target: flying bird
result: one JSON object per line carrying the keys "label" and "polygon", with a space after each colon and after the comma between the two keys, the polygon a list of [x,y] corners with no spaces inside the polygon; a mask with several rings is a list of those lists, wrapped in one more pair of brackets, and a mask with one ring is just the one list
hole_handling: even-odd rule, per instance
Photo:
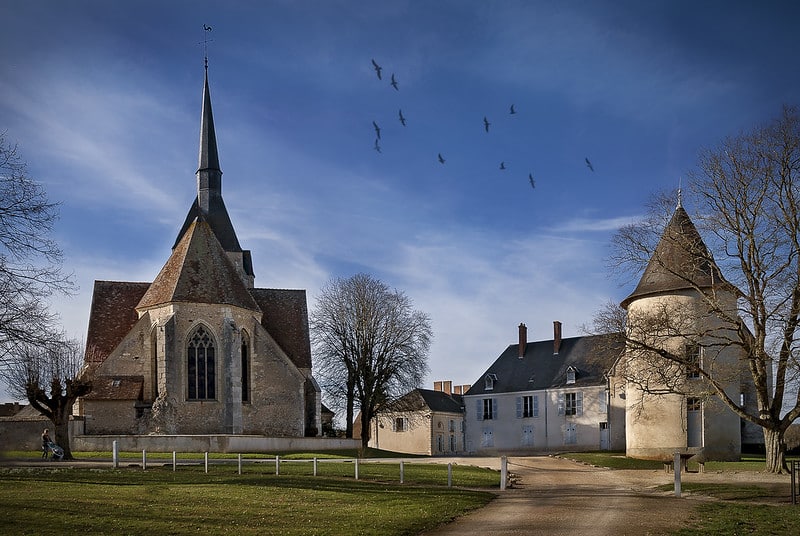
{"label": "flying bird", "polygon": [[512,114],[512,115],[517,113],[515,109],[515,107],[513,103],[510,107],[510,109],[509,113]]}
{"label": "flying bird", "polygon": [[205,24],[203,24],[203,29],[206,31],[211,31],[212,29],[212,27]]}
{"label": "flying bird", "polygon": [[406,119],[403,114],[401,109],[400,111],[399,109],[399,119],[401,123],[405,128],[406,125]]}
{"label": "flying bird", "polygon": [[595,171],[592,164],[587,157],[586,159],[585,157],[585,162],[588,168],[593,172]]}
{"label": "flying bird", "polygon": [[491,124],[485,116],[483,119],[483,121],[485,130],[488,134],[490,124]]}
{"label": "flying bird", "polygon": [[445,160],[441,154],[440,152],[438,155],[438,159],[441,164],[444,164],[445,162]]}
{"label": "flying bird", "polygon": [[378,153],[381,153],[381,149],[379,143],[379,141],[376,137],[375,141],[374,148]]}
{"label": "flying bird", "polygon": [[378,141],[379,140],[381,139],[381,135],[380,132],[381,130],[377,123],[374,120],[372,123],[374,127]]}
{"label": "flying bird", "polygon": [[398,90],[398,84],[395,78],[394,72],[393,74],[392,72],[390,85],[396,90]]}
{"label": "flying bird", "polygon": [[506,167],[504,162],[501,162],[500,165],[499,169],[502,170],[506,170]]}
{"label": "flying bird", "polygon": [[532,188],[535,189],[535,181],[532,175],[532,174],[529,173],[529,177],[528,177]]}
{"label": "flying bird", "polygon": [[376,72],[378,79],[381,80],[382,78],[381,74],[382,68],[376,63],[374,59],[371,60],[374,69]]}

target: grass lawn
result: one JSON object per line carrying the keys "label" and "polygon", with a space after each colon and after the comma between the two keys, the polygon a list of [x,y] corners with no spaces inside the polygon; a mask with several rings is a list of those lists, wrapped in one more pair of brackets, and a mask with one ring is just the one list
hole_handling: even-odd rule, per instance
{"label": "grass lawn", "polygon": [[[381,535],[412,535],[436,526],[490,501],[493,496],[490,492],[450,488],[439,485],[385,484],[375,480],[391,480],[390,465],[365,464],[360,467],[360,480],[352,478],[353,463],[325,464],[322,477],[286,473],[275,476],[274,468],[260,464],[245,465],[240,476],[235,465],[213,465],[206,474],[202,465],[181,467],[173,473],[171,466],[148,469],[96,469],[58,468],[55,464],[42,468],[0,468],[0,533],[6,535],[39,534],[192,534]],[[447,466],[406,464],[406,481],[437,481],[446,483]],[[466,481],[498,484],[496,471],[464,467],[464,474],[454,470],[454,483],[463,476]],[[328,471],[348,474],[349,478],[328,475]],[[311,465],[297,463],[286,467],[307,467]]]}
{"label": "grass lawn", "polygon": [[701,503],[694,511],[689,522],[692,526],[675,532],[673,536],[697,536],[713,534],[726,535],[777,536],[786,536],[792,534],[796,534],[800,525],[800,508],[796,505],[770,505],[731,503]]}

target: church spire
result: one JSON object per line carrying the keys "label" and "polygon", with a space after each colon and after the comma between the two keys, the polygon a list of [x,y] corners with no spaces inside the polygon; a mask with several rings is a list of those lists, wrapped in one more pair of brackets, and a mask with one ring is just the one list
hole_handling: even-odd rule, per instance
{"label": "church spire", "polygon": [[221,184],[222,172],[220,168],[211,102],[208,78],[208,67],[206,59],[201,119],[199,159],[197,174],[198,190],[198,200],[202,215],[207,215],[211,204],[210,197],[221,196]]}

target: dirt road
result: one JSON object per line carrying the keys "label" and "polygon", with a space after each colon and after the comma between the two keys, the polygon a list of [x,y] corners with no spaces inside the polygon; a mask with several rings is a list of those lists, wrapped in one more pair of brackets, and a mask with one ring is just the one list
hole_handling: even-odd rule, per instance
{"label": "dirt road", "polygon": [[[593,536],[660,535],[681,527],[694,502],[675,497],[674,493],[655,492],[653,486],[672,483],[675,477],[662,471],[620,471],[589,467],[562,458],[542,457],[508,458],[508,470],[517,478],[513,487],[503,492],[489,505],[425,535],[442,536],[546,535],[550,536],[588,534]],[[499,468],[499,459],[487,459],[477,463],[472,459],[463,462],[495,468]]]}

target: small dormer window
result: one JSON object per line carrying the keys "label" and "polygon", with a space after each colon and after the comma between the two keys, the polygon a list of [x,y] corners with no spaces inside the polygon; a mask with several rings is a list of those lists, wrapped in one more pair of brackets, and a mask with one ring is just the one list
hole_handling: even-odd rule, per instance
{"label": "small dormer window", "polygon": [[113,379],[112,382],[112,387],[116,387],[114,388],[120,387],[121,383],[121,380],[119,379]]}
{"label": "small dormer window", "polygon": [[566,375],[566,383],[569,384],[574,384],[576,380],[576,369],[572,367],[568,367]]}
{"label": "small dormer window", "polygon": [[494,388],[495,383],[497,380],[497,376],[494,374],[487,374],[485,378],[485,390],[493,390]]}

